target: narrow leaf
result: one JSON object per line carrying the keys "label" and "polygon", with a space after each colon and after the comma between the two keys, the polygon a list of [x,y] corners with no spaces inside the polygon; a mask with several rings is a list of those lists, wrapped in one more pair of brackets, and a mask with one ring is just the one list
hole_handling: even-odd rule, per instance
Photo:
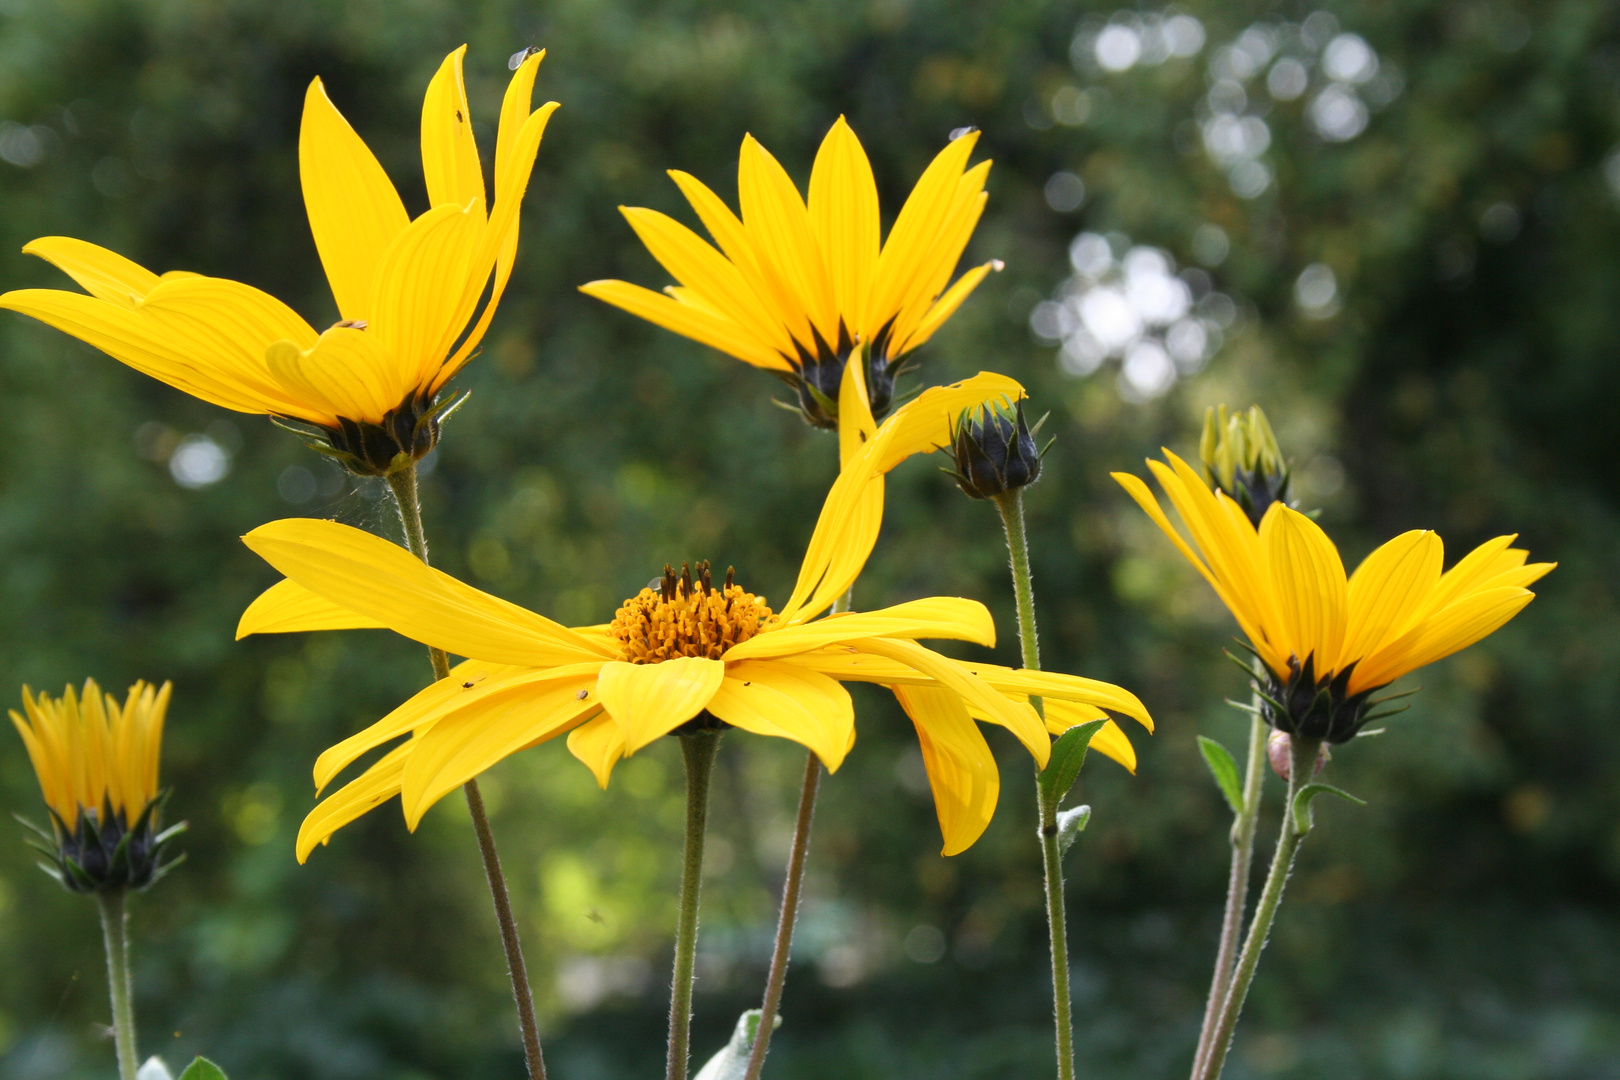
{"label": "narrow leaf", "polygon": [[1053,745],[1048,765],[1038,776],[1042,794],[1049,804],[1054,804],[1062,799],[1072,787],[1083,765],[1090,742],[1097,731],[1107,723],[1106,719],[1092,721],[1069,728]]}
{"label": "narrow leaf", "polygon": [[1245,809],[1245,802],[1238,770],[1233,757],[1221,743],[1200,734],[1197,739],[1203,757],[1221,792],[1235,816],[1242,816]]}
{"label": "narrow leaf", "polygon": [[1318,783],[1313,783],[1302,787],[1295,797],[1292,811],[1295,831],[1297,835],[1302,836],[1309,832],[1313,825],[1311,803],[1317,795],[1328,794],[1344,799],[1357,805],[1367,805],[1366,801],[1334,786]]}

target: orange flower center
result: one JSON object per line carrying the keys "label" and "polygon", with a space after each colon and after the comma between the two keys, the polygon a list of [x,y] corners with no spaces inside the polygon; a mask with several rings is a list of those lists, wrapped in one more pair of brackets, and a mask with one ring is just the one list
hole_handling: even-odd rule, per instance
{"label": "orange flower center", "polygon": [[617,611],[608,633],[621,644],[623,661],[648,665],[679,657],[721,658],[727,649],[758,634],[773,617],[766,601],[734,584],[729,569],[723,587],[712,584],[708,562],[697,563],[696,580],[685,563],[679,576],[666,564],[663,578],[628,600]]}

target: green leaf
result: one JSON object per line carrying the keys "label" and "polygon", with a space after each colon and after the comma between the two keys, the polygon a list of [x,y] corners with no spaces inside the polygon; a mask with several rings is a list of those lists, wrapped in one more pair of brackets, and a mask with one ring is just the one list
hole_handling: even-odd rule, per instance
{"label": "green leaf", "polygon": [[1200,734],[1197,739],[1203,757],[1217,784],[1235,816],[1244,814],[1245,802],[1238,770],[1233,757],[1221,743]]}
{"label": "green leaf", "polygon": [[1330,794],[1358,805],[1367,805],[1366,801],[1334,786],[1318,783],[1312,783],[1301,788],[1295,797],[1292,809],[1295,833],[1302,836],[1309,832],[1313,825],[1312,813],[1310,804],[1317,795]]}
{"label": "green leaf", "polygon": [[1059,811],[1057,815],[1058,839],[1060,857],[1066,854],[1078,837],[1087,827],[1092,813],[1090,805],[1082,805],[1071,809]]}
{"label": "green leaf", "polygon": [[1062,799],[1072,787],[1084,763],[1091,739],[1108,721],[1102,718],[1069,728],[1053,745],[1048,765],[1039,775],[1039,782],[1043,798],[1051,805]]}
{"label": "green leaf", "polygon": [[179,1076],[178,1080],[227,1080],[226,1076],[220,1068],[208,1059],[198,1056]]}

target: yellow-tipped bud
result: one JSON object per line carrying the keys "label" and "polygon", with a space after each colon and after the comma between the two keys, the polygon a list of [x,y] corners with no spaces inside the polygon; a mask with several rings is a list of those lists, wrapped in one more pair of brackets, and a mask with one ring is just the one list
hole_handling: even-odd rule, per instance
{"label": "yellow-tipped bud", "polygon": [[1232,414],[1223,405],[1207,409],[1200,444],[1200,457],[1211,484],[1235,500],[1257,527],[1266,510],[1276,501],[1293,506],[1289,494],[1290,472],[1270,425],[1258,404]]}

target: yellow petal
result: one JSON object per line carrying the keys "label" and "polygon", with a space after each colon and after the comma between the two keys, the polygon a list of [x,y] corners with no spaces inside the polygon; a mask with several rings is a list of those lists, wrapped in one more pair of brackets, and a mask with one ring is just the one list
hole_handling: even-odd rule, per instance
{"label": "yellow petal", "polygon": [[863,326],[863,311],[880,251],[880,226],[878,192],[871,167],[862,145],[841,115],[823,140],[814,163],[809,189],[808,208],[811,230],[826,261],[837,309],[852,336]]}
{"label": "yellow petal", "polygon": [[580,286],[580,291],[674,332],[710,346],[755,366],[771,370],[790,371],[792,366],[778,353],[771,350],[735,323],[704,311],[694,306],[630,283],[614,280],[599,280]]}
{"label": "yellow petal", "polygon": [[318,596],[290,579],[283,579],[259,595],[242,614],[236,632],[237,641],[252,634],[352,629],[385,628],[384,624],[372,618],[358,614]]}
{"label": "yellow petal", "polygon": [[897,687],[893,691],[915,726],[944,842],[942,855],[955,855],[972,845],[982,834],[992,818],[999,796],[999,773],[989,747],[957,694],[940,688]]}
{"label": "yellow petal", "polygon": [[837,313],[824,259],[813,235],[805,202],[781,165],[750,135],[745,138],[740,156],[738,180],[742,218],[761,261],[769,264],[788,286],[824,342],[836,348],[838,337]]}
{"label": "yellow petal", "polygon": [[296,854],[299,864],[304,863],[317,845],[326,843],[334,832],[379,805],[399,792],[402,771],[413,747],[411,742],[407,741],[380,759],[364,773],[318,804],[306,817],[301,825],[296,842]]}
{"label": "yellow petal", "polygon": [[1507,623],[1535,598],[1533,592],[1519,587],[1510,586],[1488,589],[1468,595],[1426,619],[1406,635],[1382,649],[1355,670],[1349,684],[1349,693],[1385,685],[1406,674],[1444,658],[1486,637]]}
{"label": "yellow petal", "polygon": [[541,694],[563,682],[574,688],[589,680],[600,665],[573,665],[537,671],[533,668],[492,664],[469,660],[456,665],[448,675],[420,691],[374,724],[327,749],[316,760],[313,775],[317,792],[323,789],[347,766],[371,750],[410,732],[421,734],[436,723],[467,710],[477,710],[492,697],[504,702],[511,693]]}
{"label": "yellow petal", "polygon": [[694,717],[705,708],[716,693],[724,677],[726,665],[721,661],[695,657],[681,657],[655,664],[637,665],[617,660],[604,664],[596,687],[601,703],[618,725],[626,743],[626,755],[631,754]]}
{"label": "yellow petal", "polygon": [[857,452],[875,435],[877,425],[872,413],[864,373],[866,362],[866,345],[855,346],[847,359],[840,385],[838,422],[841,467],[847,465]]}
{"label": "yellow petal", "polygon": [[474,268],[474,259],[486,228],[481,198],[465,205],[440,204],[421,216],[397,236],[383,258],[375,277],[371,305],[373,316],[366,332],[374,335],[410,385],[426,387],[446,359],[469,313],[461,298]]}
{"label": "yellow petal", "polygon": [[1025,745],[1042,769],[1050,757],[1050,739],[1039,716],[1028,703],[1011,700],[971,673],[962,663],[933,652],[914,642],[902,639],[880,639],[872,638],[852,643],[858,650],[898,661],[933,679],[942,687],[962,697],[969,707],[981,712],[988,720],[1006,728]]}
{"label": "yellow petal", "polygon": [[272,343],[266,351],[266,365],[287,396],[310,404],[323,412],[364,423],[380,424],[415,388],[414,382],[372,332],[342,326],[327,330],[310,350],[301,350],[289,340]]}
{"label": "yellow petal", "polygon": [[446,204],[464,207],[474,199],[485,200],[485,186],[463,81],[463,62],[466,49],[465,44],[447,56],[431,81],[424,98],[421,121],[421,155],[430,206]]}
{"label": "yellow petal", "polygon": [[594,673],[565,680],[508,687],[445,716],[412,741],[417,745],[404,771],[401,784],[402,805],[408,827],[414,831],[426,811],[438,800],[507,757],[569,731],[601,709],[589,690],[595,680]]}
{"label": "yellow petal", "polygon": [[1405,632],[1439,580],[1443,561],[1443,543],[1433,531],[1414,529],[1387,542],[1370,554],[1352,575],[1348,588],[1348,621],[1343,654],[1345,664],[1366,658],[1387,640]]}
{"label": "yellow petal", "polygon": [[51,236],[36,239],[23,247],[23,253],[37,256],[53,264],[71,277],[97,299],[133,309],[159,282],[158,276],[135,263],[109,250],[87,242],[69,237]]}
{"label": "yellow petal", "polygon": [[607,789],[613,768],[626,754],[626,745],[621,731],[610,715],[604,713],[576,728],[568,735],[567,746],[571,753],[591,770],[601,788]]}
{"label": "yellow petal", "polygon": [[584,638],[539,615],[482,592],[422,563],[411,552],[365,531],[334,522],[310,519],[286,519],[261,526],[243,537],[245,543],[280,572],[333,603],[369,617],[410,638],[454,654],[496,663],[548,666],[605,659],[613,655],[606,642]]}
{"label": "yellow petal", "polygon": [[836,772],[852,742],[855,709],[847,691],[834,680],[823,674],[790,665],[761,660],[726,665],[726,676],[706,707],[714,716],[738,728],[756,734],[794,740],[814,752],[830,772]]}
{"label": "yellow petal", "polygon": [[988,197],[982,190],[991,162],[985,161],[976,166],[960,178],[949,209],[939,223],[930,248],[922,263],[922,271],[913,281],[910,291],[902,297],[901,308],[894,321],[894,338],[899,352],[907,349],[917,327],[946,287],[981,216]]}
{"label": "yellow petal", "polygon": [[872,466],[880,472],[889,472],[912,455],[929,453],[950,446],[954,421],[963,411],[996,402],[1012,403],[1026,396],[1024,389],[1016,380],[996,373],[982,372],[972,377],[949,385],[928,388],[887,420],[872,441],[879,449],[874,450]]}
{"label": "yellow petal", "polygon": [[992,616],[982,602],[961,598],[935,596],[868,612],[837,614],[812,622],[770,629],[734,646],[724,654],[727,662],[782,657],[869,637],[964,640],[991,647],[995,644],[995,629]]}
{"label": "yellow petal", "polygon": [[949,319],[989,272],[1002,270],[1004,264],[999,260],[994,260],[969,270],[927,310],[915,329],[895,350],[896,355],[914,350],[927,342],[942,325]]}
{"label": "yellow petal", "polygon": [[[539,49],[530,53],[515,70],[504,95],[499,119],[495,157],[496,189],[499,193],[508,174],[518,170],[526,175],[532,165],[532,154],[525,156],[523,145],[522,131],[533,115],[530,110],[533,88],[539,67],[546,55],[546,50]],[[547,116],[557,103],[548,103]],[[496,203],[501,201],[498,193]]]}
{"label": "yellow petal", "polygon": [[1134,694],[1113,684],[1058,672],[1036,671],[969,662],[962,662],[968,670],[1002,693],[1024,696],[1038,696],[1049,701],[1062,701],[1091,706],[1130,717],[1151,733],[1154,729],[1154,722],[1143,704]]}
{"label": "yellow petal", "polygon": [[951,206],[966,164],[978,137],[977,131],[965,134],[948,144],[933,160],[921,176],[900,212],[882,249],[874,275],[873,291],[865,312],[864,335],[873,335],[898,314],[905,298],[913,292],[916,281],[925,276],[930,267],[927,262],[941,222]]}
{"label": "yellow petal", "polygon": [[1287,642],[1301,663],[1315,656],[1314,671],[1319,679],[1337,670],[1340,650],[1344,634],[1347,584],[1338,552],[1326,534],[1306,516],[1275,502],[1262,521],[1260,535]]}
{"label": "yellow petal", "polygon": [[[1089,748],[1111,758],[1134,774],[1137,766],[1137,757],[1131,742],[1117,723],[1110,719],[1090,738]],[[1093,707],[1059,700],[1047,700],[1043,703],[1047,728],[1053,735],[1059,735],[1076,725],[1105,717]]]}
{"label": "yellow petal", "polygon": [[372,283],[384,253],[410,220],[393,184],[367,146],[330,101],[319,78],[315,78],[306,93],[299,143],[300,174],[305,204],[316,247],[343,319],[362,321],[369,319]]}

